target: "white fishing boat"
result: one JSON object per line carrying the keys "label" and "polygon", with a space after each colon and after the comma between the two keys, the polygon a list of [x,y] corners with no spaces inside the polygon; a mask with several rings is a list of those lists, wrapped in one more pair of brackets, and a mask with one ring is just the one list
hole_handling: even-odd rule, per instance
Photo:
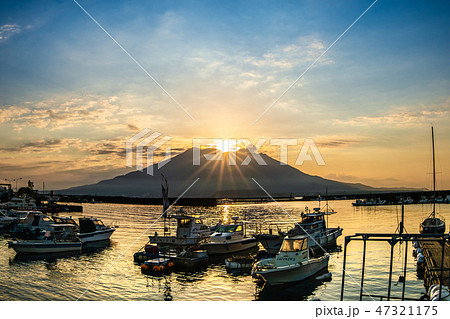
{"label": "white fishing boat", "polygon": [[237,222],[237,218],[233,217],[234,223],[230,224],[224,224],[220,225],[210,237],[210,241],[207,243],[203,243],[200,247],[208,252],[208,255],[214,255],[223,254],[234,253],[257,247],[258,243],[258,240],[254,238],[250,238],[245,236],[244,227],[244,222]]}
{"label": "white fishing boat", "polygon": [[[167,214],[170,207],[168,196],[168,183],[166,178],[161,173],[162,184],[163,213],[162,213],[164,224],[164,232],[162,236],[155,232],[154,236],[149,236],[150,243],[157,244],[162,247],[168,247],[170,248],[179,247],[183,248],[189,246],[197,246],[202,241],[208,238],[211,233],[209,227],[205,225],[199,217],[190,216],[184,213],[182,206],[178,213],[170,216]],[[170,232],[170,226],[172,220],[176,220],[176,232],[173,236]]]}
{"label": "white fishing boat", "polygon": [[263,246],[269,254],[274,255],[278,253],[282,244],[283,240],[286,236],[290,237],[307,236],[310,238],[309,243],[309,247],[314,253],[318,254],[323,253],[323,249],[328,247],[335,246],[337,238],[342,235],[342,228],[327,228],[325,217],[336,213],[334,210],[328,210],[328,205],[326,211],[321,211],[320,208],[314,208],[312,212],[306,207],[304,212],[301,213],[301,221],[288,231],[287,232],[279,231],[278,234],[259,234],[254,236]]}
{"label": "white fishing boat", "polygon": [[25,197],[12,197],[9,202],[4,202],[3,204],[6,208],[10,209],[21,210],[33,210],[37,208],[35,200],[33,198]]}
{"label": "white fishing boat", "polygon": [[8,246],[13,249],[19,254],[41,254],[64,253],[81,252],[82,243],[75,237],[74,225],[64,225],[56,224],[52,225],[52,229],[45,231],[45,234],[38,239],[28,240],[18,240],[9,242]]}
{"label": "white fishing boat", "polygon": [[253,266],[252,275],[256,277],[260,277],[266,282],[271,285],[275,285],[304,280],[314,275],[323,269],[327,268],[329,259],[329,255],[327,254],[318,258],[309,258],[308,241],[308,237],[296,238],[292,238],[286,237],[283,242],[280,250],[275,258],[262,259]]}
{"label": "white fishing boat", "polygon": [[0,229],[3,229],[8,227],[14,223],[17,222],[18,218],[16,217],[14,217],[8,216],[4,210],[0,210]]}
{"label": "white fishing boat", "polygon": [[20,219],[14,229],[11,230],[10,233],[12,237],[24,239],[33,239],[38,236],[41,231],[50,230],[53,228],[53,225],[60,224],[68,224],[74,226],[75,232],[78,228],[78,226],[74,220],[70,217],[65,217],[49,216],[38,211],[30,211],[24,219]]}
{"label": "white fishing boat", "polygon": [[100,219],[94,218],[83,218],[79,218],[79,233],[77,233],[77,236],[83,244],[84,243],[99,241],[104,241],[109,240],[112,234],[116,230],[113,227],[105,225]]}
{"label": "white fishing boat", "polygon": [[174,235],[166,234],[161,236],[156,231],[154,235],[149,236],[150,243],[158,244],[160,246],[177,247],[196,246],[202,241],[210,237],[210,228],[204,224],[200,218],[187,215],[181,210],[179,214],[169,216],[164,218],[170,221],[171,219],[176,221],[176,231]]}
{"label": "white fishing boat", "polygon": [[445,233],[446,226],[443,217],[442,219],[436,216],[435,208],[436,200],[436,181],[435,174],[436,176],[435,169],[435,151],[434,134],[434,130],[432,126],[432,143],[433,177],[433,196],[432,198],[433,206],[431,214],[421,223],[419,229],[420,233],[426,233],[430,234]]}

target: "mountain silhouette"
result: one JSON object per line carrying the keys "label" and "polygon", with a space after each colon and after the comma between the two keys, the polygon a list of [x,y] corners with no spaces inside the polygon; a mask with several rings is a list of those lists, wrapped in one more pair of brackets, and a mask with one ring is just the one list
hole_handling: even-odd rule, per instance
{"label": "mountain silhouette", "polygon": [[[164,174],[169,182],[169,196],[174,197],[181,195],[198,177],[197,181],[183,197],[211,198],[240,197],[267,197],[266,193],[258,186],[257,181],[272,197],[289,196],[298,196],[324,193],[326,188],[330,194],[360,193],[382,190],[361,184],[346,183],[330,180],[317,176],[308,175],[289,165],[285,165],[263,153],[258,153],[267,165],[259,165],[247,149],[242,149],[235,152],[236,165],[230,165],[230,153],[222,153],[213,149],[205,149],[200,151],[200,165],[193,165],[194,150],[191,148],[171,158],[163,167],[159,168],[157,164],[152,165],[153,175],[147,174],[148,167],[141,171],[135,171],[90,185],[74,187],[58,192],[68,195],[126,196],[131,197],[161,197],[161,174]],[[215,156],[215,160],[207,160],[203,155]],[[247,156],[251,159],[249,163]]]}

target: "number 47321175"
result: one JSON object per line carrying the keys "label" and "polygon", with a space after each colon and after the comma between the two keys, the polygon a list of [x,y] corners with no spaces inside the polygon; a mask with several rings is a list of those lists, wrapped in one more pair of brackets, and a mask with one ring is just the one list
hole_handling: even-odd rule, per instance
{"label": "number 47321175", "polygon": [[378,306],[375,312],[379,314],[385,316],[390,315],[394,316],[397,315],[415,315],[419,316],[424,315],[422,316],[433,315],[431,316],[437,315],[438,311],[437,310],[437,306]]}

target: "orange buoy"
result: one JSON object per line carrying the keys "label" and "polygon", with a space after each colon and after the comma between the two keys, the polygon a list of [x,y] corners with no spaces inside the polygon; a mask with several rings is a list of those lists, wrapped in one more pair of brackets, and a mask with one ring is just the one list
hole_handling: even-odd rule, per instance
{"label": "orange buoy", "polygon": [[157,272],[161,271],[161,268],[159,266],[155,265],[154,267],[153,265],[153,271]]}
{"label": "orange buoy", "polygon": [[169,262],[167,266],[170,268],[174,267],[174,263],[173,262]]}
{"label": "orange buoy", "polygon": [[141,266],[141,270],[144,271],[148,270],[148,266],[146,264],[142,264]]}
{"label": "orange buoy", "polygon": [[165,267],[164,265],[161,265],[160,268],[161,271],[164,271]]}

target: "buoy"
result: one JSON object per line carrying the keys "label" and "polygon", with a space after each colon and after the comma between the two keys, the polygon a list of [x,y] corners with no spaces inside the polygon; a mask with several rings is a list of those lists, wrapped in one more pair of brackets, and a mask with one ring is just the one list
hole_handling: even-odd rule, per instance
{"label": "buoy", "polygon": [[174,263],[172,262],[170,262],[166,265],[170,268],[174,267]]}
{"label": "buoy", "polygon": [[148,266],[146,264],[142,264],[141,266],[141,270],[143,271],[147,271],[148,270]]}
{"label": "buoy", "polygon": [[161,265],[160,268],[161,271],[164,271],[165,267],[164,265]]}
{"label": "buoy", "polygon": [[153,267],[153,271],[158,272],[162,269],[158,266],[156,265],[154,266]]}

